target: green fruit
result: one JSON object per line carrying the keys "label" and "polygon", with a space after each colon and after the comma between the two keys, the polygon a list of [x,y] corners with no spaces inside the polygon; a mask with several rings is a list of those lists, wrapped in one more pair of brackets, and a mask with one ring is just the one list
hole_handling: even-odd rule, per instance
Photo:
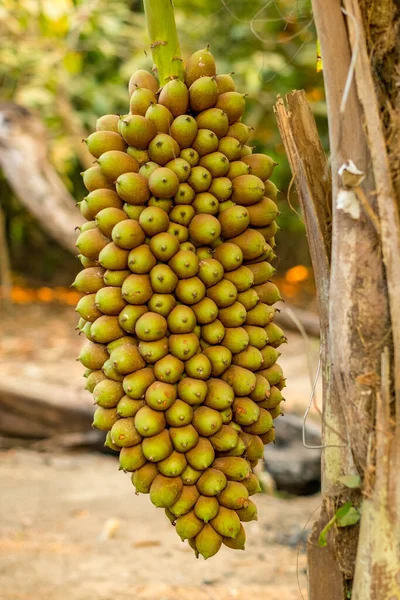
{"label": "green fruit", "polygon": [[202,339],[206,341],[209,344],[219,344],[223,339],[225,335],[225,329],[221,322],[216,318],[212,323],[205,325],[201,326],[201,333]]}
{"label": "green fruit", "polygon": [[260,350],[265,347],[268,342],[268,337],[266,331],[263,327],[259,327],[252,325],[245,325],[244,328],[247,332],[249,336],[249,344],[254,347],[258,348]]}
{"label": "green fruit", "polygon": [[262,491],[262,489],[259,482],[257,477],[254,473],[250,473],[249,477],[243,480],[242,483],[244,485],[248,492],[249,496],[253,495]]}
{"label": "green fruit", "polygon": [[[171,222],[169,228],[167,232],[174,236],[178,239],[179,243],[187,242],[189,238],[188,228],[178,223]],[[181,212],[181,214],[189,215],[189,211],[186,210]],[[185,207],[186,209],[190,209],[191,212],[193,207]]]}
{"label": "green fruit", "polygon": [[207,383],[199,379],[195,379],[187,377],[185,377],[179,381],[177,390],[180,399],[184,401],[191,406],[195,406],[203,403],[205,399],[207,392]]}
{"label": "green fruit", "polygon": [[250,472],[250,466],[247,460],[239,457],[228,456],[226,457],[221,457],[214,460],[213,467],[216,469],[220,470],[229,480],[234,481],[243,481],[249,476]]}
{"label": "green fruit", "polygon": [[[169,218],[167,213],[163,209],[156,207],[153,206],[145,208],[139,217],[139,223],[146,235],[151,236],[167,231],[169,224]],[[162,169],[157,169],[157,171]]]}
{"label": "green fruit", "polygon": [[224,111],[227,115],[230,124],[232,124],[236,121],[240,120],[244,112],[245,106],[245,95],[238,93],[234,91],[228,91],[230,92],[221,93],[218,98],[216,105],[216,107]]}
{"label": "green fruit", "polygon": [[231,74],[218,74],[220,75],[216,75],[215,79],[218,87],[218,91],[220,95],[221,94],[232,91],[235,91],[235,84]]}
{"label": "green fruit", "polygon": [[101,251],[99,255],[99,262],[105,269],[116,270],[127,270],[128,264],[128,257],[129,253],[128,250],[123,249],[117,246],[114,242],[109,242]]}
{"label": "green fruit", "polygon": [[206,289],[202,281],[197,277],[193,277],[182,280],[179,281],[175,290],[175,294],[179,301],[186,305],[191,305],[196,303],[200,301],[204,298]]}
{"label": "green fruit", "polygon": [[201,406],[195,410],[193,417],[193,425],[199,434],[200,435],[206,437],[210,436],[216,433],[221,429],[222,425],[222,420],[221,416],[219,412],[206,406]]}
{"label": "green fruit", "polygon": [[260,437],[242,432],[239,433],[240,437],[244,442],[246,446],[246,450],[245,455],[248,461],[257,461],[263,458],[264,454],[264,444]]}
{"label": "green fruit", "polygon": [[118,320],[119,324],[124,331],[128,333],[134,333],[137,320],[145,313],[147,312],[147,307],[144,305],[126,305],[122,310],[119,315]]}
{"label": "green fruit", "polygon": [[245,323],[247,315],[246,309],[241,302],[235,302],[228,307],[224,308],[220,308],[218,315],[221,321],[225,327],[230,328],[235,328],[239,327]]}
{"label": "green fruit", "polygon": [[154,373],[157,379],[166,383],[176,383],[180,378],[183,373],[185,368],[184,363],[180,359],[176,357],[171,354],[168,354],[155,363],[154,368]]}
{"label": "green fruit", "polygon": [[245,156],[242,160],[251,167],[252,174],[258,177],[263,181],[264,181],[270,178],[273,172],[274,168],[277,164],[272,158],[266,155],[257,153],[249,156]]}
{"label": "green fruit", "polygon": [[95,300],[95,304],[102,314],[114,316],[119,314],[126,304],[126,303],[122,297],[120,288],[116,287],[103,287],[96,293]]}
{"label": "green fruit", "polygon": [[263,403],[270,395],[270,384],[263,376],[256,374],[256,386],[252,393],[251,392],[250,397],[254,402]]}
{"label": "green fruit", "polygon": [[254,287],[262,302],[263,302],[271,306],[282,299],[279,290],[276,285],[269,281],[260,285]]}
{"label": "green fruit", "polygon": [[84,257],[95,260],[99,258],[99,255],[105,246],[108,244],[109,240],[101,233],[99,229],[95,228],[83,232],[79,235],[75,244],[79,251]]}
{"label": "green fruit", "polygon": [[246,426],[250,425],[254,423],[258,420],[260,413],[260,409],[258,405],[248,397],[239,397],[235,399],[232,407],[234,416],[234,419],[237,424]]}
{"label": "green fruit", "polygon": [[[135,416],[134,424],[139,434],[145,437],[151,437],[160,433],[164,430],[166,423],[165,417],[163,412],[154,410],[147,406],[143,406]],[[125,380],[124,382],[124,388],[125,386]]]}
{"label": "green fruit", "polygon": [[178,190],[179,185],[179,181],[178,177],[174,171],[166,167],[161,167],[161,168],[154,170],[149,177],[148,182],[149,188],[152,194],[160,198],[169,198],[175,195]]}
{"label": "green fruit", "polygon": [[127,418],[119,418],[113,426],[111,430],[111,436],[113,443],[120,447],[130,447],[139,444],[142,440],[141,436],[136,429],[134,423],[134,418],[131,417]]}
{"label": "green fruit", "polygon": [[222,279],[222,280],[207,289],[207,297],[214,301],[218,308],[224,308],[229,306],[233,304],[236,300],[237,296],[237,292],[236,288],[233,283],[226,279]]}
{"label": "green fruit", "polygon": [[137,371],[126,376],[123,381],[123,385],[125,393],[130,397],[134,399],[139,399],[143,397],[147,389],[155,380],[154,370],[151,368],[144,368]]}
{"label": "green fruit", "polygon": [[194,356],[185,362],[184,366],[185,370],[187,376],[197,379],[207,380],[211,373],[211,364],[207,357],[201,353]]}
{"label": "green fruit", "polygon": [[100,382],[106,379],[105,375],[104,374],[101,370],[94,370],[96,371],[91,371],[87,378],[86,382],[85,389],[86,390],[92,393],[99,382]]}
{"label": "green fruit", "polygon": [[157,133],[169,133],[170,126],[173,120],[173,116],[166,106],[162,104],[151,104],[147,110],[145,116],[148,119],[153,122],[156,129]]}
{"label": "green fruit", "polygon": [[178,186],[175,191],[173,195],[175,195],[179,188],[179,184],[187,181],[188,177],[189,177],[191,168],[189,163],[181,157],[179,157],[167,162],[166,166],[175,173],[178,178],[179,182]]}
{"label": "green fruit", "polygon": [[226,486],[224,490],[220,493],[218,497],[218,501],[220,505],[226,508],[233,509],[238,509],[248,506],[248,501],[249,493],[244,484],[237,481],[228,481]]}
{"label": "green fruit", "polygon": [[155,94],[158,90],[158,83],[153,75],[145,70],[141,69],[137,69],[132,75],[129,81],[129,95],[131,95],[137,87],[143,88],[147,89],[151,91]]}
{"label": "green fruit", "polygon": [[165,106],[172,113],[173,117],[177,117],[186,113],[189,105],[189,93],[185,84],[178,79],[171,79],[165,84],[161,90],[158,101],[161,105]]}
{"label": "green fruit", "polygon": [[179,452],[186,452],[194,448],[198,442],[199,436],[195,428],[191,425],[187,425],[182,427],[174,428],[170,428],[170,434],[173,445],[175,449]]}
{"label": "green fruit", "polygon": [[146,312],[136,321],[135,332],[138,338],[143,341],[155,341],[165,337],[167,330],[167,321],[162,315],[151,312]]}
{"label": "green fruit", "polygon": [[227,133],[227,135],[235,138],[242,144],[246,144],[247,142],[252,128],[247,125],[239,121],[229,126]]}
{"label": "green fruit", "polygon": [[[138,148],[133,146],[129,146],[126,150],[127,154],[136,160],[141,167],[147,163],[151,162],[147,150]],[[140,168],[139,171],[140,174],[145,176],[146,178],[147,172]]]}
{"label": "green fruit", "polygon": [[111,431],[108,431],[104,442],[104,447],[110,448],[112,450],[118,452],[120,451],[120,447],[113,443],[111,437]]}
{"label": "green fruit", "polygon": [[215,531],[211,525],[206,524],[196,537],[195,540],[195,545],[196,551],[204,557],[205,560],[215,555],[219,550],[222,544],[223,538]]}
{"label": "green fruit", "polygon": [[221,202],[228,200],[232,194],[233,188],[231,180],[227,177],[220,177],[213,179],[208,191],[212,194]]}
{"label": "green fruit", "polygon": [[267,325],[273,317],[275,313],[275,309],[271,308],[267,304],[260,302],[262,303],[257,304],[254,308],[247,312],[245,324],[248,325],[253,325],[262,327]]}
{"label": "green fruit", "polygon": [[125,173],[120,175],[116,181],[116,189],[120,197],[126,202],[133,205],[138,206],[144,205],[149,199],[151,194],[150,193],[148,185],[148,181],[144,176],[139,173]]}
{"label": "green fruit", "polygon": [[238,432],[232,427],[228,425],[223,424],[220,430],[210,438],[210,440],[214,448],[218,452],[226,452],[231,450],[236,447],[238,440]]}
{"label": "green fruit", "polygon": [[136,206],[131,204],[125,203],[124,202],[123,210],[126,215],[131,219],[138,221],[141,213],[146,208],[143,206]]}
{"label": "green fruit", "polygon": [[156,129],[154,123],[150,120],[140,115],[126,115],[120,119],[120,130],[121,134],[128,145],[141,150],[147,149],[149,144],[156,134]]}
{"label": "green fruit", "polygon": [[136,371],[145,367],[147,363],[143,359],[137,347],[125,344],[116,348],[111,352],[110,359],[118,372],[125,375]]}
{"label": "green fruit", "polygon": [[183,401],[178,399],[166,410],[165,414],[166,420],[168,424],[173,427],[178,427],[188,425],[192,420],[193,414],[193,410],[190,405]]}
{"label": "green fruit", "polygon": [[231,271],[236,269],[241,266],[243,259],[243,251],[238,245],[233,242],[226,242],[216,247],[214,254],[214,258],[220,262],[224,269],[224,271]]}
{"label": "green fruit", "polygon": [[88,136],[88,137],[85,141],[89,151],[95,158],[99,158],[105,152],[113,150],[124,151],[126,146],[120,134],[112,131],[97,131]]}
{"label": "green fruit", "polygon": [[[280,214],[277,206],[274,201],[264,196],[260,201],[253,205],[248,207],[249,214],[250,218],[250,222],[251,226],[259,228],[260,227],[265,227],[271,224],[278,215]],[[263,235],[265,240],[264,233]]]}
{"label": "green fruit", "polygon": [[198,276],[207,288],[214,285],[221,281],[224,276],[224,270],[221,264],[216,260],[212,258],[206,258],[208,259],[201,260],[199,264]]}
{"label": "green fruit", "polygon": [[95,427],[100,430],[105,431],[111,430],[112,426],[117,422],[119,417],[115,408],[108,408],[98,407],[95,411],[93,416],[93,420],[92,427]]}
{"label": "green fruit", "polygon": [[134,417],[141,407],[145,404],[143,400],[136,400],[132,399],[125,395],[119,401],[117,407],[117,412],[120,417]]}
{"label": "green fruit", "polygon": [[74,283],[72,284],[75,289],[80,292],[88,294],[92,294],[95,293],[103,287],[104,287],[103,277],[105,272],[101,267],[90,267],[80,272],[76,277]]}
{"label": "green fruit", "polygon": [[253,346],[249,345],[246,349],[234,355],[232,362],[235,365],[242,367],[251,371],[255,371],[259,370],[262,366],[264,361],[261,353],[258,349]]}
{"label": "green fruit", "polygon": [[255,149],[254,145],[253,147],[247,145],[243,145],[245,146],[242,146],[241,157],[242,158],[244,157],[252,154],[254,147]]}
{"label": "green fruit", "polygon": [[230,385],[219,379],[210,379],[207,383],[207,394],[205,402],[205,406],[218,411],[224,410],[230,407],[234,400],[234,393]]}
{"label": "green fruit", "polygon": [[121,174],[129,172],[139,172],[139,164],[136,159],[123,152],[116,150],[112,150],[102,154],[99,159],[98,163],[103,173],[107,180],[113,183]]}
{"label": "green fruit", "polygon": [[94,322],[97,318],[101,316],[101,312],[98,308],[96,304],[96,294],[89,294],[82,297],[78,302],[77,306],[75,310],[85,321]]}
{"label": "green fruit", "polygon": [[94,342],[106,344],[119,338],[123,336],[124,332],[121,328],[118,322],[118,317],[114,316],[103,315],[98,318],[94,322],[91,327],[91,336]]}
{"label": "green fruit", "polygon": [[113,186],[106,178],[103,174],[101,168],[98,166],[94,166],[89,168],[81,174],[83,178],[83,182],[86,188],[90,192],[102,188],[106,188],[112,190],[114,189]]}
{"label": "green fruit", "polygon": [[200,532],[203,527],[203,523],[195,514],[193,510],[188,513],[178,518],[176,522],[176,533],[180,536],[182,540],[194,538]]}
{"label": "green fruit", "polygon": [[99,211],[96,215],[96,221],[97,225],[102,233],[106,236],[111,237],[114,226],[118,223],[126,219],[126,215],[124,211],[114,207],[107,207]]}
{"label": "green fruit", "polygon": [[150,159],[163,167],[170,161],[179,156],[180,152],[180,149],[178,144],[174,138],[167,134],[158,133],[150,143],[148,148]]}
{"label": "green fruit", "polygon": [[150,240],[150,248],[155,257],[159,260],[163,262],[167,262],[179,251],[180,247],[179,240],[173,235],[167,232],[163,232],[153,236]]}
{"label": "green fruit", "polygon": [[253,501],[249,499],[248,501],[248,505],[247,506],[240,509],[236,510],[236,512],[240,520],[240,521],[245,522],[253,521],[254,520],[258,520],[257,512],[257,508]]}
{"label": "green fruit", "polygon": [[151,297],[153,293],[150,281],[150,277],[147,275],[132,274],[125,279],[122,286],[122,296],[129,304],[138,305],[145,304]]}
{"label": "green fruit", "polygon": [[148,308],[153,312],[160,314],[165,317],[167,317],[175,306],[176,304],[176,300],[174,296],[170,294],[153,294],[148,303]]}
{"label": "green fruit", "polygon": [[195,333],[187,333],[183,334],[174,334],[170,335],[169,340],[169,349],[172,355],[181,360],[187,360],[196,354],[199,347],[199,340]]}
{"label": "green fruit", "polygon": [[[181,115],[176,117],[171,125],[169,134],[176,140],[179,145],[181,149],[186,149],[191,147],[195,139],[197,134],[198,128],[197,124],[194,118],[188,115]],[[190,166],[193,166],[190,161],[188,161]],[[185,156],[180,156],[186,160]]]}
{"label": "green fruit", "polygon": [[218,314],[218,308],[214,301],[209,298],[203,298],[200,302],[193,305],[192,306],[193,311],[199,324],[204,325],[213,322],[216,318]]}
{"label": "green fruit", "polygon": [[[142,175],[148,180],[150,176],[153,171],[159,168],[159,165],[152,161],[148,160],[145,162],[141,163],[141,168],[140,166],[139,173]],[[144,152],[134,148],[135,152],[135,153]],[[129,151],[131,147],[129,148],[128,148],[127,152],[130,153]],[[139,160],[138,158],[138,162],[140,162]]]}
{"label": "green fruit", "polygon": [[[209,156],[217,150],[218,146],[218,139],[214,132],[210,130],[206,129],[199,129],[197,133],[196,137],[192,145],[194,150],[198,153],[199,157]],[[228,165],[225,165],[224,172],[226,173],[228,169]],[[200,165],[203,166],[207,169],[207,165]],[[207,163],[210,163],[210,160],[206,160]],[[215,163],[211,159],[211,164]]]}
{"label": "green fruit", "polygon": [[[191,171],[188,181],[189,184],[196,193],[206,192],[209,188],[211,184],[212,180],[211,174],[208,170],[201,166],[194,166]],[[196,151],[197,157],[198,155]],[[181,155],[182,158],[182,152]]]}
{"label": "green fruit", "polygon": [[228,170],[227,177],[231,180],[232,180],[236,177],[237,177],[251,173],[251,169],[250,168],[247,164],[240,160],[235,160],[231,162],[230,163],[229,172]]}
{"label": "green fruit", "polygon": [[117,347],[124,346],[128,345],[137,347],[138,344],[136,339],[135,339],[131,336],[127,336],[125,335],[107,344],[107,350],[110,355]]}
{"label": "green fruit", "polygon": [[283,376],[282,368],[276,363],[268,368],[264,368],[260,373],[262,375],[268,380],[271,386],[279,386]]}
{"label": "green fruit", "polygon": [[271,443],[275,441],[275,429],[273,426],[269,431],[264,434],[262,434],[259,436],[262,441],[264,445]]}
{"label": "green fruit", "polygon": [[245,231],[250,223],[248,208],[238,205],[234,205],[220,214],[219,219],[221,226],[221,234],[223,238],[230,238],[239,235]]}
{"label": "green fruit", "polygon": [[185,183],[180,183],[177,192],[174,197],[174,201],[175,205],[190,205],[195,197],[195,193],[189,184]]}
{"label": "green fruit", "polygon": [[221,227],[217,218],[209,214],[199,214],[194,216],[189,225],[189,234],[194,243],[200,245],[208,245],[218,238],[221,232]]}
{"label": "green fruit", "polygon": [[175,504],[173,504],[170,508],[171,513],[176,517],[180,517],[188,513],[192,510],[196,503],[200,495],[195,485],[184,485],[182,492]]}
{"label": "green fruit", "polygon": [[197,152],[192,148],[183,148],[181,152],[180,153],[180,158],[182,158],[187,161],[189,165],[193,168],[194,166],[198,165],[199,160],[199,156]]}
{"label": "green fruit", "polygon": [[219,211],[219,202],[215,196],[208,192],[204,192],[196,195],[194,200],[192,206],[196,214],[204,214],[217,215]]}
{"label": "green fruit", "polygon": [[173,451],[168,457],[161,461],[157,464],[159,472],[165,476],[172,477],[179,476],[184,470],[187,464],[184,454],[176,451]]}
{"label": "green fruit", "polygon": [[260,233],[255,230],[249,229],[237,236],[230,239],[230,243],[235,245],[239,247],[243,255],[243,259],[247,261],[255,259],[264,253],[265,246],[265,242],[264,238]]}
{"label": "green fruit", "polygon": [[168,316],[167,321],[168,327],[170,332],[174,334],[178,334],[191,333],[196,325],[196,319],[195,315],[193,311],[190,307],[183,305],[178,305],[172,309]]}
{"label": "green fruit", "polygon": [[[173,453],[173,449],[168,430],[164,429],[159,433],[149,437],[144,438],[142,444],[143,453],[150,462],[156,462],[158,463],[168,458]],[[165,471],[163,474],[168,475]],[[162,412],[157,414],[162,415]]]}
{"label": "green fruit", "polygon": [[225,537],[222,538],[223,544],[232,549],[243,550],[245,550],[246,535],[244,527],[240,524],[240,530],[236,537],[235,538]]}
{"label": "green fruit", "polygon": [[207,348],[203,351],[204,355],[208,358],[210,362],[212,367],[211,374],[214,377],[218,377],[228,369],[231,364],[232,360],[232,354],[230,350],[222,346],[213,346]]}
{"label": "green fruit", "polygon": [[261,179],[251,174],[243,175],[234,178],[232,182],[233,189],[232,196],[232,200],[237,204],[245,206],[250,206],[255,204],[263,198],[265,187]]}
{"label": "green fruit", "polygon": [[185,82],[188,88],[190,87],[194,81],[202,77],[212,77],[216,75],[216,68],[215,61],[208,47],[197,51],[190,56],[186,63],[185,76]]}
{"label": "green fruit", "polygon": [[202,261],[211,258],[213,254],[213,250],[211,247],[207,246],[200,246],[202,247],[197,247],[196,251],[196,255],[200,261]]}
{"label": "green fruit", "polygon": [[112,233],[112,239],[117,246],[126,250],[130,250],[142,244],[145,240],[145,234],[138,222],[131,219],[124,220],[126,221],[121,221],[114,226]]}
{"label": "green fruit", "polygon": [[172,269],[179,279],[186,279],[194,276],[198,273],[199,267],[199,261],[196,255],[188,250],[181,250],[175,254],[169,262],[168,264]]}
{"label": "green fruit", "polygon": [[130,113],[134,115],[140,115],[145,116],[148,108],[153,104],[157,103],[157,99],[153,92],[145,88],[137,87],[133,90],[130,99]]}
{"label": "green fruit", "polygon": [[227,132],[229,125],[227,116],[222,110],[215,108],[208,108],[196,116],[196,120],[197,124],[200,129],[207,129],[212,131],[219,138],[223,137]]}
{"label": "green fruit", "polygon": [[147,244],[142,244],[131,250],[128,256],[128,266],[130,270],[128,273],[132,272],[136,274],[146,274],[150,272],[152,268],[156,265],[156,259]]}
{"label": "green fruit", "polygon": [[272,181],[268,180],[266,180],[265,182],[264,180],[265,190],[265,195],[275,201],[279,192],[278,188],[277,187]]}
{"label": "green fruit", "polygon": [[122,448],[120,452],[119,459],[120,469],[129,472],[133,472],[139,469],[144,466],[147,462],[142,450],[141,444],[131,447],[126,447]]}
{"label": "green fruit", "polygon": [[108,379],[112,379],[114,381],[123,381],[124,377],[122,374],[118,373],[110,359],[109,359],[104,362],[102,369],[103,372]]}
{"label": "green fruit", "polygon": [[146,390],[145,398],[146,402],[150,408],[160,411],[164,411],[171,407],[174,403],[177,397],[176,390],[174,385],[156,381]]}
{"label": "green fruit", "polygon": [[274,323],[269,323],[265,328],[266,333],[268,337],[268,344],[274,348],[278,347],[282,344],[287,342],[287,338],[281,328]]}
{"label": "green fruit", "polygon": [[257,435],[262,435],[268,432],[273,426],[273,420],[270,413],[265,409],[259,408],[260,413],[258,419],[252,424],[247,426],[243,426],[243,431],[250,434]]}
{"label": "green fruit", "polygon": [[[185,486],[191,486],[195,484],[198,480],[200,477],[202,473],[202,471],[198,471],[194,469],[189,465],[187,465],[181,475],[181,478]],[[186,456],[187,458],[187,453]]]}
{"label": "green fruit", "polygon": [[234,327],[230,328],[226,328],[224,337],[221,343],[221,345],[228,349],[233,355],[238,353],[244,350],[249,344],[249,337],[247,333],[244,328],[240,327]]}
{"label": "green fruit", "polygon": [[256,382],[256,375],[247,369],[235,365],[230,367],[222,376],[222,379],[230,385],[231,385],[233,389],[236,396],[246,396],[252,392],[255,388]]}
{"label": "green fruit", "polygon": [[176,275],[173,271],[168,265],[162,264],[158,264],[151,270],[150,275],[150,279],[153,290],[157,293],[170,293],[174,291],[178,283],[178,279]]}
{"label": "green fruit", "polygon": [[272,409],[277,407],[284,399],[281,392],[276,386],[272,386],[270,389],[270,393],[268,397],[264,398],[262,404],[262,408]]}
{"label": "green fruit", "polygon": [[194,508],[195,515],[201,520],[207,523],[218,515],[219,509],[219,502],[215,496],[202,496],[201,494],[198,498]]}
{"label": "green fruit", "polygon": [[178,500],[183,488],[183,484],[180,477],[166,477],[160,474],[159,473],[153,481],[150,488],[150,500],[156,507],[167,508],[171,507]]}
{"label": "green fruit", "polygon": [[269,409],[269,412],[272,418],[274,419],[278,417],[279,416],[283,415],[282,407],[280,405],[272,409]]}
{"label": "green fruit", "polygon": [[280,229],[281,228],[277,225],[276,221],[272,221],[272,223],[271,224],[261,228],[257,228],[258,231],[263,235],[266,240],[267,241],[271,241],[271,237],[272,239]]}
{"label": "green fruit", "polygon": [[198,471],[203,471],[212,465],[215,455],[214,449],[210,441],[204,437],[200,437],[197,443],[194,447],[187,451],[185,455],[188,463],[192,468]]}
{"label": "green fruit", "polygon": [[236,161],[240,158],[242,145],[240,143],[236,138],[227,136],[220,139],[218,147],[218,151],[222,153],[229,161]]}
{"label": "green fruit", "polygon": [[231,538],[235,538],[239,534],[240,530],[240,521],[238,516],[234,510],[226,508],[223,506],[221,506],[218,514],[210,523],[214,530],[222,536]]}
{"label": "green fruit", "polygon": [[207,109],[214,107],[218,99],[218,89],[214,77],[203,76],[193,81],[189,88],[189,101],[191,110],[198,113]]}
{"label": "green fruit", "polygon": [[[90,211],[87,203],[86,200],[82,200],[79,204],[79,209],[81,214],[85,219],[90,221],[94,217]],[[83,265],[86,266],[95,266],[93,265]]]}
{"label": "green fruit", "polygon": [[103,378],[96,385],[93,391],[94,400],[97,405],[106,408],[115,408],[118,404],[119,400],[123,397],[124,393],[123,388],[120,382],[105,379],[103,374]]}
{"label": "green fruit", "polygon": [[[197,487],[200,493],[205,496],[217,496],[225,487],[227,483],[226,477],[222,471],[215,468],[209,468],[205,470],[197,482]],[[221,460],[220,458],[215,460]]]}
{"label": "green fruit", "polygon": [[131,478],[132,482],[136,489],[136,493],[140,493],[149,494],[151,485],[155,478],[158,474],[157,466],[153,463],[147,462],[140,468],[133,473]]}

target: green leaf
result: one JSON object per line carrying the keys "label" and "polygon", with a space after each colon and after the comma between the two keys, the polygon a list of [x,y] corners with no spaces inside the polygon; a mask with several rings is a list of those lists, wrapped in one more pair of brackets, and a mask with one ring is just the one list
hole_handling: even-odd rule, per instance
{"label": "green leaf", "polygon": [[353,506],[351,506],[344,516],[340,517],[337,517],[336,522],[338,527],[345,527],[354,525],[359,522],[360,518],[360,514],[358,510]]}
{"label": "green leaf", "polygon": [[351,489],[360,488],[361,484],[361,480],[360,476],[356,475],[345,475],[340,477],[337,479],[347,487]]}

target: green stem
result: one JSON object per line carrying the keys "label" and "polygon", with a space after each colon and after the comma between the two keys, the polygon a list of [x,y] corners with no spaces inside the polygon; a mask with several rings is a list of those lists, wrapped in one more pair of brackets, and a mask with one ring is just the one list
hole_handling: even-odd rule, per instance
{"label": "green stem", "polygon": [[153,59],[156,66],[160,85],[164,85],[170,78],[175,78],[184,79],[184,73],[174,15],[174,11],[172,0],[144,0],[144,6]]}

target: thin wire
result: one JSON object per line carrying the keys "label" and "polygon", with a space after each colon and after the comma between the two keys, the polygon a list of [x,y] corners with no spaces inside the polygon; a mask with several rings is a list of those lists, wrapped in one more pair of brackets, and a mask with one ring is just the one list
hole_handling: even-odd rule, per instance
{"label": "thin wire", "polygon": [[347,101],[350,92],[350,88],[352,83],[359,49],[360,37],[360,29],[357,20],[354,15],[350,13],[342,7],[340,11],[352,20],[355,30],[355,39],[354,48],[352,49],[352,53],[351,60],[347,76],[344,90],[340,106],[340,113],[344,114]]}
{"label": "thin wire", "polygon": [[303,417],[302,436],[302,442],[304,447],[308,449],[322,449],[327,447],[324,445],[311,446],[307,444],[306,439],[306,421],[312,405],[314,399],[316,387],[318,382],[322,362],[321,358],[322,350],[322,345],[320,349],[318,364],[317,370],[312,387],[307,408],[305,412]]}

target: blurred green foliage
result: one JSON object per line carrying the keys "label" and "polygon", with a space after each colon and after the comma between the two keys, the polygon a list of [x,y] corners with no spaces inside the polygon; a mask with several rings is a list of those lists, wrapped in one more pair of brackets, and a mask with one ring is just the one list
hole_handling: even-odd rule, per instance
{"label": "blurred green foliage", "polygon": [[[53,162],[76,199],[80,199],[85,192],[78,173],[83,169],[78,160],[72,122],[84,133],[94,129],[96,119],[104,113],[126,113],[129,101],[126,84],[134,69],[152,67],[142,3],[135,0],[3,0],[0,6],[0,87],[2,99],[14,101],[39,112],[49,131],[49,152]],[[308,254],[302,221],[289,205],[286,196],[291,177],[272,110],[277,94],[283,95],[292,90],[304,88],[317,120],[323,144],[327,147],[327,128],[322,76],[316,69],[316,37],[312,19],[311,0],[253,0],[247,3],[240,0],[175,0],[176,21],[184,59],[197,49],[209,44],[217,62],[218,72],[234,72],[238,90],[248,93],[248,104],[244,120],[255,129],[250,143],[259,151],[268,153],[280,164],[272,178],[282,192],[280,200],[280,223],[285,233],[280,235],[280,254],[282,267],[308,262]],[[55,245],[36,231],[37,227],[2,180],[2,194],[14,267],[22,268],[19,257],[25,255],[30,244],[36,253],[39,247],[45,261],[51,252],[50,266],[38,275],[48,280],[66,262],[65,254],[60,251],[58,261]],[[291,197],[295,207],[296,203],[293,192]]]}

